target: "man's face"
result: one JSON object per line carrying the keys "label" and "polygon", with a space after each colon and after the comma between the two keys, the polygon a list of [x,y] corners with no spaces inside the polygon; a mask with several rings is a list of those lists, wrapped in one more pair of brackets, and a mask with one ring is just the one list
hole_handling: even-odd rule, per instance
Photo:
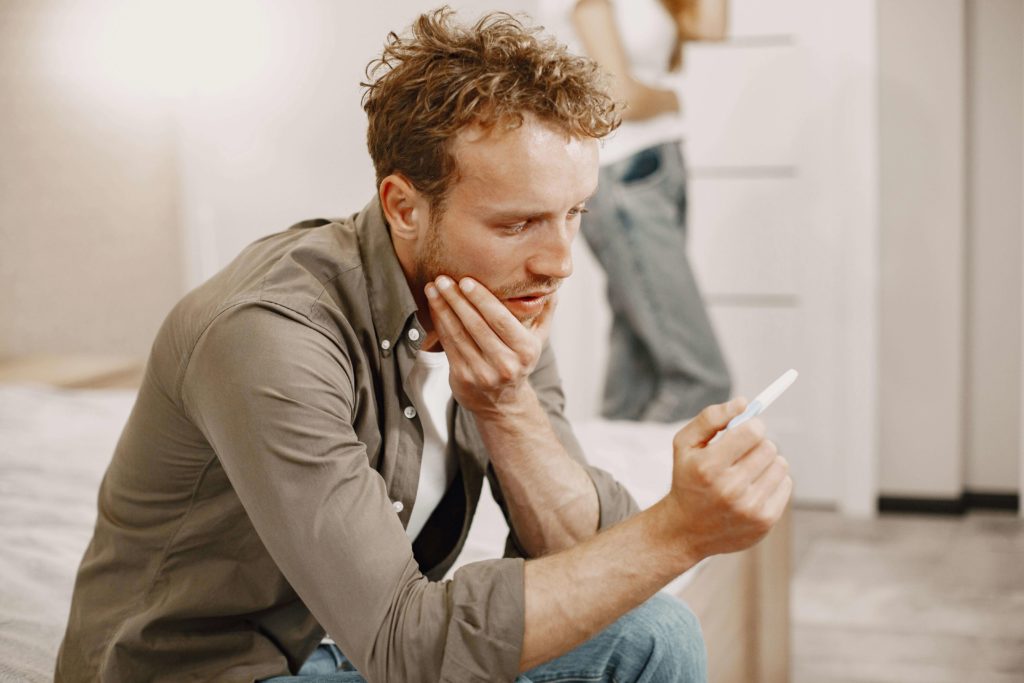
{"label": "man's face", "polygon": [[417,245],[416,284],[419,288],[443,273],[457,280],[468,275],[489,288],[522,323],[529,325],[540,313],[549,297],[572,272],[571,244],[579,228],[584,201],[596,190],[598,175],[598,141],[572,138],[555,128],[528,116],[522,126],[510,130],[496,127],[488,132],[473,128],[460,132],[452,147],[460,172],[440,215],[432,215],[430,228]]}

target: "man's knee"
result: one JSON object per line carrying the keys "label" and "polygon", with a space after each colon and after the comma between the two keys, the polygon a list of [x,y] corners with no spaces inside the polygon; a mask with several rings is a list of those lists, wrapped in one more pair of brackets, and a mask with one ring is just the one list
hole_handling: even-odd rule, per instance
{"label": "man's knee", "polygon": [[706,652],[699,622],[691,610],[682,602],[666,594],[658,594],[624,616],[586,643],[561,657],[539,666],[516,680],[524,681],[610,680],[633,683],[706,683]]}
{"label": "man's knee", "polygon": [[633,644],[649,650],[646,666],[639,680],[658,681],[705,682],[707,677],[706,651],[699,620],[686,604],[670,595],[659,593],[635,610],[628,629],[631,638],[641,640]]}

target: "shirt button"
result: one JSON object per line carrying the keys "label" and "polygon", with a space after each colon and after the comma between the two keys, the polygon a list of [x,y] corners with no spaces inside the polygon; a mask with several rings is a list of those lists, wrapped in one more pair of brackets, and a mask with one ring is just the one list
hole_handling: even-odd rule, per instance
{"label": "shirt button", "polygon": [[386,339],[384,339],[381,343],[381,347],[383,350],[387,350],[390,348],[391,344],[390,340]]}
{"label": "shirt button", "polygon": [[414,342],[420,340],[420,334],[419,330],[415,328],[411,328],[408,332],[408,338]]}
{"label": "shirt button", "polygon": [[401,513],[404,509],[404,503],[401,501],[393,501],[393,508],[396,513]]}
{"label": "shirt button", "polygon": [[403,412],[405,416],[410,419],[415,418],[417,413],[415,408],[411,406],[407,406]]}

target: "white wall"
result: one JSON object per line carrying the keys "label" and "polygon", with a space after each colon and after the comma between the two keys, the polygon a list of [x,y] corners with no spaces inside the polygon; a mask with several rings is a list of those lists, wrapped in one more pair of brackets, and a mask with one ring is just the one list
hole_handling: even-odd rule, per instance
{"label": "white wall", "polygon": [[[958,498],[963,490],[1011,493],[1018,478],[1020,445],[1020,297],[1021,1],[1013,0],[886,0],[876,3],[805,3],[795,0],[773,5],[733,1],[733,40],[692,50],[689,155],[691,166],[691,255],[738,380],[738,392],[750,393],[786,358],[816,370],[809,392],[772,412],[770,423],[787,429],[803,420],[827,426],[828,434],[809,444],[784,434],[806,502],[835,502],[847,513],[872,514],[876,495]],[[577,350],[564,370],[569,388],[582,387],[586,402],[569,406],[579,418],[596,414],[606,347],[607,312],[594,297],[604,284],[587,251],[580,244],[577,274],[564,291],[578,318],[561,317],[565,347]]]}
{"label": "white wall", "polygon": [[[284,229],[298,220],[316,216],[345,216],[360,210],[374,194],[374,175],[365,144],[366,121],[359,102],[366,63],[379,54],[388,31],[405,29],[419,14],[440,4],[429,0],[407,0],[356,5],[328,0],[304,0],[295,2],[248,4],[212,17],[201,5],[195,20],[215,24],[202,36],[212,44],[197,88],[186,94],[181,103],[180,128],[184,226],[187,240],[189,285],[194,285],[210,276],[255,238]],[[522,11],[523,1],[498,3],[474,0],[449,3],[469,20],[499,4],[503,10]],[[218,70],[217,60],[231,60],[223,69],[227,77],[208,80],[204,73]],[[232,42],[233,51],[217,49],[223,40]]]}
{"label": "white wall", "polygon": [[[690,257],[735,379],[735,393],[751,397],[789,366],[801,370],[801,378],[766,418],[772,435],[791,462],[797,501],[838,506],[851,514],[872,515],[875,496],[875,357],[877,132],[875,121],[875,3],[790,0],[769,5],[753,0],[730,2],[730,38],[724,43],[689,46],[684,101],[688,129]],[[580,247],[575,278],[567,283],[554,340],[561,345],[567,388],[586,387],[587,402],[569,406],[575,418],[596,415],[606,353],[608,315],[597,295],[604,285],[584,247]]]}
{"label": "white wall", "polygon": [[[862,142],[872,138],[871,58],[859,59],[873,50],[873,4],[855,0],[828,7],[811,0],[784,0],[768,11],[756,0],[732,2],[732,40],[723,45],[699,46],[688,54],[691,182],[693,259],[708,292],[712,316],[734,369],[737,392],[752,396],[789,366],[804,372],[799,384],[773,407],[770,425],[794,466],[800,499],[869,512],[873,498],[873,413],[869,382],[853,392],[844,391],[845,370],[874,365],[870,343],[842,349],[845,340],[871,336],[871,320],[847,334],[848,319],[836,315],[847,304],[871,310],[870,269],[853,274],[867,277],[869,288],[845,289],[848,254],[863,254],[874,233],[872,153]],[[237,63],[259,65],[231,81],[190,92],[182,104],[183,216],[189,239],[190,282],[206,278],[250,241],[309,215],[337,215],[359,210],[372,195],[372,173],[364,145],[365,126],[357,84],[367,60],[378,52],[387,30],[400,29],[432,4],[412,1],[367,8],[354,23],[340,3],[309,1],[286,5],[268,4],[227,26],[243,54]],[[608,314],[600,271],[581,240],[576,246],[576,274],[564,288],[554,334],[573,418],[596,415],[607,349]],[[469,16],[487,7],[487,3],[462,4]],[[512,9],[532,10],[533,2],[521,2]],[[836,157],[849,160],[836,169]]]}
{"label": "white wall", "polygon": [[1015,493],[1019,470],[1021,386],[1008,378],[1021,376],[1021,235],[1022,5],[1020,0],[882,0],[880,18],[882,199],[881,436],[881,493],[887,496],[956,499],[964,492]]}
{"label": "white wall", "polygon": [[838,251],[833,274],[823,263],[823,280],[838,282],[838,296],[827,304],[825,328],[833,331],[833,348],[824,361],[837,372],[836,390],[832,396],[834,420],[830,424],[837,448],[838,508],[847,515],[865,517],[874,515],[877,510],[879,423],[878,406],[879,379],[880,217],[879,194],[879,101],[878,1],[850,0],[815,4],[825,30],[809,32],[809,39],[822,57],[818,75],[818,86],[828,93],[828,126],[821,135],[827,141],[817,153],[823,156],[821,185],[826,191],[817,202],[816,221],[823,225],[828,214],[834,219],[833,248]]}
{"label": "white wall", "polygon": [[1019,377],[1021,370],[1021,206],[1022,162],[1024,83],[1024,4],[1019,0],[970,0],[967,4],[968,73],[968,156],[967,323],[965,487],[975,492],[1012,492],[1019,470],[1021,386],[1007,377]]}
{"label": "white wall", "polygon": [[[1019,514],[1024,518],[1024,334],[1022,334],[1020,353],[1021,372],[1019,385],[1021,393],[1021,397],[1018,428],[1019,440],[1019,463],[1018,476]],[[1024,322],[1024,282],[1022,282],[1021,298],[1022,306],[1019,310]],[[1020,252],[1022,273],[1024,271],[1024,243]],[[1024,61],[1024,43],[1018,53]],[[1024,145],[1019,150],[1024,159]],[[1024,197],[1024,182],[1022,182],[1021,193]],[[1024,220],[1022,220],[1021,229],[1024,233]],[[1024,21],[1020,29],[1024,32]],[[1020,85],[1024,90],[1024,81]],[[1024,120],[1020,124],[1024,128]]]}
{"label": "white wall", "polygon": [[64,0],[0,2],[0,273],[0,356],[40,353],[91,353],[144,356],[161,321],[182,292],[181,255],[177,222],[178,195],[173,119],[167,101],[151,90],[137,87],[115,60],[126,36],[118,31],[116,5],[98,0],[88,5]]}
{"label": "white wall", "polygon": [[879,19],[881,187],[881,423],[881,493],[895,496],[958,497],[962,490],[964,315],[965,214],[964,195],[965,166],[964,141],[964,9],[962,0],[882,0]]}
{"label": "white wall", "polygon": [[[732,0],[732,41],[691,51],[692,254],[737,377],[737,391],[753,394],[785,364],[814,368],[772,413],[774,426],[800,431],[800,422],[824,425],[828,440],[789,439],[808,478],[824,481],[822,500],[867,511],[874,492],[875,380],[881,368],[882,490],[891,495],[957,496],[963,487],[1002,491],[1024,472],[1011,453],[1024,451],[1020,430],[1021,322],[1021,231],[1021,173],[1022,13],[1020,0],[880,0],[881,77],[875,91],[874,1]],[[0,353],[90,351],[144,353],[160,320],[183,289],[213,273],[249,241],[311,215],[343,215],[360,209],[374,191],[357,82],[389,30],[401,28],[436,3],[408,0],[359,8],[328,0],[183,2],[156,16],[128,1],[96,0],[87,10],[73,1],[5,2],[0,9],[0,82],[10,96],[0,132],[0,287]],[[583,330],[586,354],[561,354],[572,415],[595,415],[607,347],[603,276],[581,241],[577,246],[577,274],[565,290],[559,331]],[[884,236],[878,257],[873,206],[880,187]],[[457,4],[468,18],[497,3],[474,0]],[[537,0],[518,0],[502,8],[531,11]],[[882,300],[882,335],[874,337],[877,301]],[[882,146],[881,184],[874,175],[879,139]],[[884,289],[879,300],[874,286],[881,267]],[[176,118],[167,95],[180,95]],[[870,112],[881,97],[878,123]]]}
{"label": "white wall", "polygon": [[[730,5],[730,39],[724,43],[689,47],[684,106],[689,119],[686,152],[690,166],[690,256],[735,377],[735,392],[751,396],[788,366],[800,368],[802,378],[766,418],[773,434],[792,464],[797,501],[833,505],[852,515],[873,515],[877,490],[877,146],[876,3],[859,0],[844,2],[734,0]],[[577,273],[566,285],[555,332],[573,416],[584,418],[597,414],[609,314],[599,297],[605,281],[584,246],[578,244]],[[585,401],[571,401],[578,387]]]}

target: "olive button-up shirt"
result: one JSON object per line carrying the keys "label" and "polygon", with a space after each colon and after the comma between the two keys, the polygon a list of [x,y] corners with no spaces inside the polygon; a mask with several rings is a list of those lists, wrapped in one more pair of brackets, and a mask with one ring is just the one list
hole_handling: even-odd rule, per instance
{"label": "olive button-up shirt", "polygon": [[[506,557],[469,564],[442,582],[465,542],[485,476],[508,519],[501,489],[470,413],[453,401],[448,405],[449,453],[459,463],[458,474],[414,543],[403,530],[415,505],[423,442],[422,427],[410,401],[406,381],[424,333],[416,318],[416,307],[376,200],[349,220],[311,220],[251,244],[230,265],[178,302],[157,335],[137,401],[101,485],[95,531],[78,573],[67,631],[58,659],[56,681],[250,681],[296,671],[327,632],[370,682],[508,681],[517,675],[524,632],[523,550],[513,529],[506,543]],[[563,412],[563,397],[552,351],[547,347],[530,378],[562,446],[587,469],[599,498],[601,528],[618,522],[637,510],[634,500],[607,473],[587,465]]]}

